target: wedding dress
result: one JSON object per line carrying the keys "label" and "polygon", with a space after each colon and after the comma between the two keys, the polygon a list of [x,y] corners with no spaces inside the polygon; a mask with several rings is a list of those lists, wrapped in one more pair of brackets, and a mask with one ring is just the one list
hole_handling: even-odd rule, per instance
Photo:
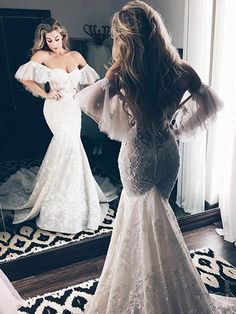
{"label": "wedding dress", "polygon": [[17,314],[17,309],[20,308],[20,307],[23,302],[23,301],[4,273],[0,270],[0,314]]}
{"label": "wedding dress", "polygon": [[73,96],[79,91],[82,85],[88,85],[95,82],[99,77],[95,70],[88,65],[84,66],[81,70],[77,68],[69,73],[64,70],[59,68],[51,69],[43,65],[33,61],[29,61],[18,69],[15,76],[17,80],[32,80],[42,86],[47,82],[50,84],[50,88],[59,90],[62,96],[60,100],[48,99],[45,100],[43,112],[47,123],[53,134],[53,137],[36,178],[34,169],[21,169],[15,174],[10,177],[0,188],[0,201],[3,209],[15,210],[14,221],[15,224],[37,217],[36,222],[41,229],[74,234],[86,229],[91,229],[96,230],[103,219],[108,209],[107,199],[101,190],[93,177],[86,154],[83,147],[80,136],[81,126],[81,110]]}
{"label": "wedding dress", "polygon": [[[78,94],[77,99],[84,112],[94,118],[98,123],[101,131],[105,132],[112,138],[122,142],[119,158],[119,168],[123,185],[123,189],[109,247],[104,266],[95,295],[88,306],[86,313],[94,314],[191,314],[236,313],[236,303],[235,299],[216,296],[210,296],[191,260],[190,256],[174,214],[168,202],[168,198],[175,182],[179,165],[179,155],[175,137],[171,129],[165,130],[162,137],[158,138],[146,134],[145,130],[137,125],[130,125],[129,117],[125,111],[114,88],[115,87],[105,78],[86,88]],[[202,84],[200,89],[195,93],[189,103],[179,109],[175,116],[177,134],[185,136],[193,130],[206,125],[214,117],[222,104],[211,88]],[[171,108],[171,115],[176,111]],[[188,115],[186,109],[190,108]]]}

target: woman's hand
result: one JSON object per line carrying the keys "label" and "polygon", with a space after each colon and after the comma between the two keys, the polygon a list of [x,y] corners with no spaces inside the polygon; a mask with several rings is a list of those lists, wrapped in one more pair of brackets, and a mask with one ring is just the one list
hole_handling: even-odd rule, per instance
{"label": "woman's hand", "polygon": [[56,90],[50,90],[47,94],[46,99],[50,99],[59,100],[61,99],[61,95],[59,91],[55,89]]}

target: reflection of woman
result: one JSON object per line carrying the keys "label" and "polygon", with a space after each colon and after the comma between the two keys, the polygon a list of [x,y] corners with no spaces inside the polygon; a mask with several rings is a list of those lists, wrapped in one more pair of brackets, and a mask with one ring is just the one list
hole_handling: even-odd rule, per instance
{"label": "reflection of woman", "polygon": [[[29,174],[19,174],[20,180],[23,175],[22,184],[16,184],[17,179],[14,175],[5,185],[5,190],[11,190],[11,195],[1,198],[3,208],[15,209],[14,223],[19,223],[37,217],[37,225],[43,229],[68,233],[76,233],[85,229],[97,229],[104,215],[104,211],[99,204],[99,196],[101,201],[106,202],[105,197],[95,182],[80,138],[81,120],[81,111],[74,99],[75,93],[79,90],[81,85],[88,85],[99,79],[97,74],[86,62],[80,53],[67,49],[67,33],[64,27],[56,20],[49,18],[41,23],[36,29],[34,45],[32,49],[33,55],[31,60],[19,68],[15,76],[20,81],[35,95],[45,98],[44,115],[48,125],[54,135],[35,181],[33,191],[29,181]],[[50,91],[46,93],[43,86],[48,81],[50,85]]]}
{"label": "reflection of woman", "polygon": [[8,279],[2,271],[0,269],[0,296],[1,294],[0,303],[0,313],[3,314],[17,314],[17,308],[19,308],[23,302],[23,301]]}
{"label": "reflection of woman", "polygon": [[[113,52],[114,64],[108,71],[105,78],[79,92],[78,99],[82,108],[99,123],[101,130],[107,132],[111,138],[121,140],[122,144],[119,159],[119,167],[124,188],[122,194],[109,249],[95,296],[86,312],[95,314],[140,313],[186,314],[193,313],[222,313],[230,309],[225,298],[212,301],[192,262],[175,217],[168,203],[168,199],[177,175],[179,164],[179,157],[175,137],[170,127],[173,114],[177,112],[175,119],[177,123],[176,132],[181,135],[191,133],[213,118],[221,105],[221,101],[210,88],[202,84],[198,76],[191,66],[181,61],[172,44],[159,14],[144,2],[134,1],[124,6],[121,11],[115,14],[112,23],[112,31],[114,39]],[[182,114],[187,111],[179,105],[185,90],[192,92],[192,99],[184,105],[190,109],[189,114]]]}

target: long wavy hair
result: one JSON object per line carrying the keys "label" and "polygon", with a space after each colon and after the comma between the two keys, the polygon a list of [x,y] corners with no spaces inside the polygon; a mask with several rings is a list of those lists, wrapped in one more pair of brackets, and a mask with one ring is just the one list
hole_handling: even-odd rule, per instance
{"label": "long wavy hair", "polygon": [[168,122],[167,113],[169,106],[177,100],[177,95],[174,91],[173,87],[176,81],[181,74],[182,70],[181,65],[181,60],[176,48],[171,43],[171,39],[159,13],[142,1],[131,1],[124,6],[121,11],[114,14],[112,22],[113,52],[112,51],[113,61],[117,61],[120,65],[120,70],[118,74],[119,79],[120,89],[124,95],[123,100],[124,109],[130,114],[132,122],[141,124],[148,131],[152,134],[154,132],[160,134],[169,126]]}
{"label": "long wavy hair", "polygon": [[62,38],[63,48],[67,50],[69,50],[68,45],[68,34],[66,28],[58,21],[52,18],[46,18],[38,25],[35,32],[34,43],[33,47],[31,49],[31,55],[35,54],[38,50],[44,50],[51,51],[47,44],[46,39],[46,34],[51,32],[55,30],[59,32],[61,34]]}

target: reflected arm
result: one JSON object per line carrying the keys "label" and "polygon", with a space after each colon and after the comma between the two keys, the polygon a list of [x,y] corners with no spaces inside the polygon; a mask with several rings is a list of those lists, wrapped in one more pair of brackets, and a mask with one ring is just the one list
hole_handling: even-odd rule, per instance
{"label": "reflected arm", "polygon": [[27,80],[20,80],[20,81],[26,88],[28,90],[32,92],[32,94],[36,95],[37,93],[37,96],[41,96],[43,98],[47,98],[48,96],[48,94],[43,88],[33,81]]}
{"label": "reflected arm", "polygon": [[48,95],[44,89],[44,85],[48,80],[48,72],[46,67],[42,65],[43,62],[45,58],[45,51],[37,51],[32,57],[30,61],[20,66],[15,75],[15,78],[25,86],[27,90],[28,90],[33,93],[34,96],[40,96],[43,98],[48,98],[49,94]]}

